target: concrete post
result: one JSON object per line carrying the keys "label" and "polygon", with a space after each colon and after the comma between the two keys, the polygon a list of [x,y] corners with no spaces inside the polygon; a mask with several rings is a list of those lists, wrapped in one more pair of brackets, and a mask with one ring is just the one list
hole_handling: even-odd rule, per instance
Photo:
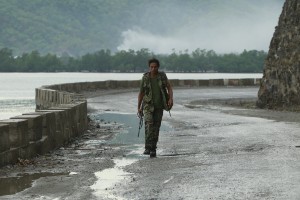
{"label": "concrete post", "polygon": [[37,141],[41,139],[42,139],[43,125],[42,126],[43,119],[41,115],[21,115],[13,117],[10,119],[27,119],[28,121],[28,129],[29,141]]}
{"label": "concrete post", "polygon": [[9,125],[5,124],[0,124],[0,152],[3,152],[9,150],[10,148],[9,131]]}
{"label": "concrete post", "polygon": [[28,145],[29,143],[28,124],[28,120],[24,119],[8,119],[6,120],[0,120],[0,124],[8,124],[9,126],[9,139],[11,148],[15,148]]}

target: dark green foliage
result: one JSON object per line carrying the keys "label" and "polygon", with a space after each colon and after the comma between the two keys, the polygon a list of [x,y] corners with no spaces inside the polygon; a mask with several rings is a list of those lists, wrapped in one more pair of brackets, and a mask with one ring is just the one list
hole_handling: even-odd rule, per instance
{"label": "dark green foliage", "polygon": [[12,50],[11,50],[7,48],[4,48],[0,50],[0,71],[3,72],[10,72],[15,71],[15,61],[13,57]]}
{"label": "dark green foliage", "polygon": [[59,57],[53,54],[40,55],[39,51],[33,51],[30,53],[25,53],[18,57],[13,58],[13,51],[7,48],[0,49],[0,72],[50,72],[65,71],[69,72],[78,71],[101,72],[144,72],[148,70],[147,62],[149,58],[156,57],[160,60],[162,70],[177,72],[206,72],[210,71],[217,72],[240,73],[257,73],[262,72],[264,61],[267,55],[267,52],[254,50],[248,51],[244,50],[244,52],[240,54],[232,54],[234,53],[219,55],[211,50],[210,51],[197,49],[189,54],[188,51],[178,53],[174,51],[169,55],[156,55],[147,49],[143,49],[136,51],[132,50],[124,51],[124,50],[111,54],[110,50],[101,50],[94,53],[88,53],[80,57],[72,57],[67,54],[64,54]]}
{"label": "dark green foliage", "polygon": [[[37,50],[43,55],[50,53],[58,55],[67,54],[74,56],[78,56],[106,49],[116,52],[118,46],[123,42],[122,33],[123,31],[139,28],[153,34],[163,36],[167,36],[180,30],[193,30],[198,27],[212,28],[223,22],[223,18],[235,19],[236,18],[248,18],[252,20],[256,13],[261,13],[261,7],[265,4],[270,5],[283,3],[284,0],[226,0],[226,2],[218,0],[162,0],[62,0],[0,0],[0,49],[7,47],[13,50],[15,55],[21,56],[24,52],[28,53]],[[204,71],[207,66],[203,63]],[[97,66],[89,66],[94,69]],[[180,56],[187,57],[185,54]],[[79,68],[83,66],[76,66]]]}
{"label": "dark green foliage", "polygon": [[74,55],[82,55],[88,52],[94,52],[98,50],[107,48],[115,50],[120,41],[121,32],[126,29],[128,24],[133,24],[137,20],[134,15],[130,12],[129,8],[137,2],[136,0],[89,0],[85,1],[77,0],[11,0],[0,0],[0,12],[1,16],[0,31],[0,48],[8,47],[13,49],[15,54],[17,55],[37,49],[43,54],[50,52],[58,54],[67,53]]}

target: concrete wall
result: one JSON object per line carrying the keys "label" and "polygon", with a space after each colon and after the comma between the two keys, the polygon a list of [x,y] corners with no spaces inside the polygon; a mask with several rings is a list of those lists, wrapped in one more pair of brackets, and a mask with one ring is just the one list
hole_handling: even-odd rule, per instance
{"label": "concrete wall", "polygon": [[[20,159],[29,159],[35,156],[44,154],[69,142],[71,138],[81,135],[87,128],[88,123],[87,118],[87,102],[83,95],[79,94],[80,92],[102,90],[138,88],[141,81],[100,81],[98,82],[89,82],[73,83],[45,86],[36,89],[36,110],[30,113],[25,113],[6,120],[0,120],[0,166],[15,163]],[[252,86],[259,85],[260,79],[216,79],[212,80],[170,80],[173,87],[192,87],[215,86]]]}
{"label": "concrete wall", "polygon": [[0,120],[0,166],[2,166],[18,162],[18,158],[23,159],[29,159],[38,155],[41,155],[54,149],[60,147],[69,142],[71,138],[78,136],[84,132],[87,128],[87,101],[83,96],[79,94],[56,90],[50,89],[52,88],[46,86],[36,89],[36,111],[29,113],[25,113],[21,115],[12,117],[6,120]]}

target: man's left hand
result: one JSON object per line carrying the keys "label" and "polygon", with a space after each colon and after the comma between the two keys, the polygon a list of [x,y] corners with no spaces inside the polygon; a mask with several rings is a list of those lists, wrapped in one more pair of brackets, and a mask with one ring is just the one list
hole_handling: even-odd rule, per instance
{"label": "man's left hand", "polygon": [[169,109],[171,109],[173,106],[173,99],[169,99],[168,104]]}

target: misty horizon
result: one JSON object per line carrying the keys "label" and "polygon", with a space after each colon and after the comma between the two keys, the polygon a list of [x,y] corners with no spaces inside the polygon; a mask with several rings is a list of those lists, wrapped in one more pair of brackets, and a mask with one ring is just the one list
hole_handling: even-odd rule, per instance
{"label": "misty horizon", "polygon": [[38,51],[42,54],[52,53],[59,55],[66,54],[74,56],[78,56],[107,49],[114,53],[120,50],[133,50],[137,51],[145,48],[156,54],[165,54],[185,52],[191,53],[197,49],[208,51],[212,50],[218,54],[235,53],[241,53],[245,50],[260,50],[267,51],[284,4],[284,0],[164,0],[90,0],[86,2],[78,0],[64,1],[38,0],[38,2],[30,0],[23,1],[0,1],[2,21],[1,20],[0,48],[10,48],[16,56],[27,52]]}
{"label": "misty horizon", "polygon": [[[245,50],[259,50],[268,51],[270,41],[277,25],[284,1],[282,0],[265,0],[264,2],[254,1],[241,1],[230,0],[223,4],[222,7],[218,6],[214,7],[214,0],[207,4],[206,11],[188,10],[182,5],[171,5],[168,9],[172,10],[171,13],[164,14],[164,9],[158,10],[157,23],[153,26],[146,24],[143,27],[139,26],[134,26],[122,32],[122,42],[118,45],[117,50],[138,50],[146,48],[155,53],[162,54],[169,54],[173,52],[183,51],[188,50],[190,52],[197,49],[213,50],[217,53],[240,53]],[[168,25],[169,21],[165,20],[173,17],[174,21],[178,23]],[[146,21],[147,13],[152,11],[145,10],[145,16],[141,18],[141,22]],[[163,33],[160,32],[160,29],[164,29]],[[176,15],[176,13],[183,14],[185,15]],[[187,12],[191,15],[187,17]]]}

